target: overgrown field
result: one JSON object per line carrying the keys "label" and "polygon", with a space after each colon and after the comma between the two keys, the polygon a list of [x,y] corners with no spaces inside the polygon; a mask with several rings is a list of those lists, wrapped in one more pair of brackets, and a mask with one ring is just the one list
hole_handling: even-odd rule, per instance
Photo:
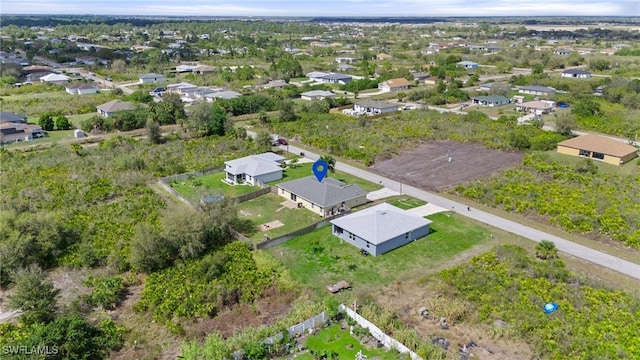
{"label": "overgrown field", "polygon": [[[467,184],[457,186],[452,190],[458,194],[483,203],[518,213],[543,215],[550,223],[555,224],[570,232],[585,234],[593,234],[619,241],[636,248],[640,247],[640,177],[640,171],[627,175],[581,171],[575,166],[562,165],[553,161],[544,154],[529,154],[523,161],[522,165],[518,168],[507,170],[496,176],[471,182]],[[637,166],[632,163],[624,166]]]}
{"label": "overgrown field", "polygon": [[[455,322],[472,321],[492,326],[494,337],[522,339],[531,344],[538,358],[559,359],[640,359],[640,339],[637,335],[640,324],[640,300],[625,292],[605,289],[587,284],[567,270],[561,260],[539,260],[529,257],[523,249],[515,246],[501,246],[490,252],[474,258],[470,262],[441,272],[437,279],[424,285],[430,288],[436,287],[441,295],[452,302],[462,300],[467,303],[466,308],[472,311],[460,313]],[[548,301],[559,304],[559,310],[550,314],[543,313],[543,307]],[[495,320],[502,320],[504,324],[496,327]]]}
{"label": "overgrown field", "polygon": [[96,94],[80,95],[72,95],[67,93],[63,90],[53,92],[33,93],[2,97],[2,105],[3,111],[13,112],[29,116],[31,122],[36,122],[38,116],[48,112],[59,112],[66,115],[84,114],[96,112],[96,106],[100,105],[115,99],[117,97],[109,92],[101,92]]}
{"label": "overgrown field", "polygon": [[426,110],[418,110],[404,112],[376,119],[357,118],[339,114],[313,114],[313,116],[302,115],[301,119],[295,122],[273,124],[277,134],[289,137],[300,136],[302,142],[320,149],[326,149],[332,154],[361,161],[370,166],[377,160],[389,158],[400,153],[404,149],[414,146],[424,140],[435,140],[471,141],[480,143],[490,148],[507,150],[518,149],[548,150],[554,148],[558,141],[563,141],[565,137],[530,126],[515,126],[513,119],[492,120],[482,113],[475,111],[463,116]]}

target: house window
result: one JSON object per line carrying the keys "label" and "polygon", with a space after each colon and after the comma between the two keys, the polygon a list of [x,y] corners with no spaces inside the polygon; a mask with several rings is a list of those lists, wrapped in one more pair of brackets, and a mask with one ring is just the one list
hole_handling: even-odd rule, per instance
{"label": "house window", "polygon": [[368,248],[370,248],[370,244],[368,241],[366,244],[367,249]]}
{"label": "house window", "polygon": [[591,152],[587,150],[580,150],[579,152],[579,156],[589,157],[591,156]]}
{"label": "house window", "polygon": [[290,199],[295,202],[297,200],[297,196],[296,195],[292,193],[291,195],[290,193]]}
{"label": "house window", "polygon": [[354,241],[356,240],[355,237],[356,236],[352,233],[349,233],[349,239],[350,239]]}
{"label": "house window", "polygon": [[604,159],[604,155],[603,153],[593,152],[592,154],[592,158],[595,159],[602,160]]}
{"label": "house window", "polygon": [[311,209],[314,209],[315,207],[315,206],[312,202],[311,204]]}
{"label": "house window", "polygon": [[343,229],[337,226],[334,226],[334,233],[339,234],[343,234]]}
{"label": "house window", "polygon": [[285,192],[285,190],[283,189],[281,189],[281,194],[284,194]]}
{"label": "house window", "polygon": [[409,233],[405,233],[404,236],[405,239],[409,239]]}

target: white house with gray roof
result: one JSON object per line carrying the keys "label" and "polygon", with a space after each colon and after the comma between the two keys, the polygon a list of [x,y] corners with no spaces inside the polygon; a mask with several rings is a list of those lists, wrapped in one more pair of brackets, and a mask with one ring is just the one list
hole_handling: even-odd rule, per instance
{"label": "white house with gray roof", "polygon": [[393,112],[397,111],[398,107],[397,103],[393,103],[385,101],[365,100],[355,103],[354,105],[353,111],[358,114],[374,115]]}
{"label": "white house with gray roof", "polygon": [[141,75],[138,80],[142,83],[150,83],[165,82],[168,80],[167,79],[164,75],[160,74],[153,73],[149,73],[147,74]]}
{"label": "white house with gray roof", "polygon": [[306,177],[282,183],[276,185],[278,194],[287,199],[297,203],[299,207],[303,207],[316,213],[321,216],[330,216],[335,215],[349,208],[352,208],[366,203],[366,193],[359,185],[353,184],[346,184],[336,179],[330,178],[325,178],[319,182],[315,176]]}
{"label": "white house with gray roof", "polygon": [[323,90],[311,90],[313,91],[309,91],[301,93],[301,99],[306,100],[312,101],[319,100],[323,100],[329,98],[334,98],[335,96],[334,92]]}
{"label": "white house with gray roof", "polygon": [[225,173],[226,171],[225,181],[233,185],[246,184],[255,186],[260,182],[265,183],[282,179],[283,173],[282,163],[284,162],[285,158],[274,153],[267,152],[261,154],[253,155],[225,162]]}
{"label": "white house with gray roof", "polygon": [[387,203],[383,203],[333,220],[332,221],[332,233],[341,239],[375,256],[381,255],[425,236],[429,234],[431,221],[410,213]]}

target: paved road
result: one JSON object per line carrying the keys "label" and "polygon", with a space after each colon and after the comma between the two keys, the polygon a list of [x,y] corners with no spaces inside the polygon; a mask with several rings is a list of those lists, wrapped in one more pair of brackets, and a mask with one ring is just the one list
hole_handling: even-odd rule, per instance
{"label": "paved road", "polygon": [[[627,275],[633,278],[640,279],[640,265],[572,242],[530,227],[500,217],[474,208],[467,210],[467,205],[434,194],[390,179],[343,163],[337,162],[336,169],[375,183],[380,183],[394,191],[414,197],[455,212],[459,214],[534,241],[548,240],[554,242],[559,251]],[[298,154],[304,153],[307,158],[314,160],[319,159],[319,155],[289,144],[289,152]],[[287,146],[281,146],[281,150],[287,150]]]}

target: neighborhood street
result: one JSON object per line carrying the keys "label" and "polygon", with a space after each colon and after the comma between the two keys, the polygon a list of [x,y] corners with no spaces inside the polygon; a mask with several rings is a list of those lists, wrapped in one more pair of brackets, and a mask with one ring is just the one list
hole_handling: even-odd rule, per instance
{"label": "neighborhood street", "polygon": [[[474,208],[468,210],[466,205],[440,196],[390,179],[337,161],[336,169],[375,183],[380,183],[391,190],[417,198],[427,202],[450,210],[467,217],[537,242],[548,240],[554,242],[558,250],[573,256],[624,274],[636,279],[640,279],[640,265],[572,242],[556,236]],[[304,157],[314,160],[319,159],[319,155],[292,145],[279,147],[283,150],[297,154],[304,153]]]}

